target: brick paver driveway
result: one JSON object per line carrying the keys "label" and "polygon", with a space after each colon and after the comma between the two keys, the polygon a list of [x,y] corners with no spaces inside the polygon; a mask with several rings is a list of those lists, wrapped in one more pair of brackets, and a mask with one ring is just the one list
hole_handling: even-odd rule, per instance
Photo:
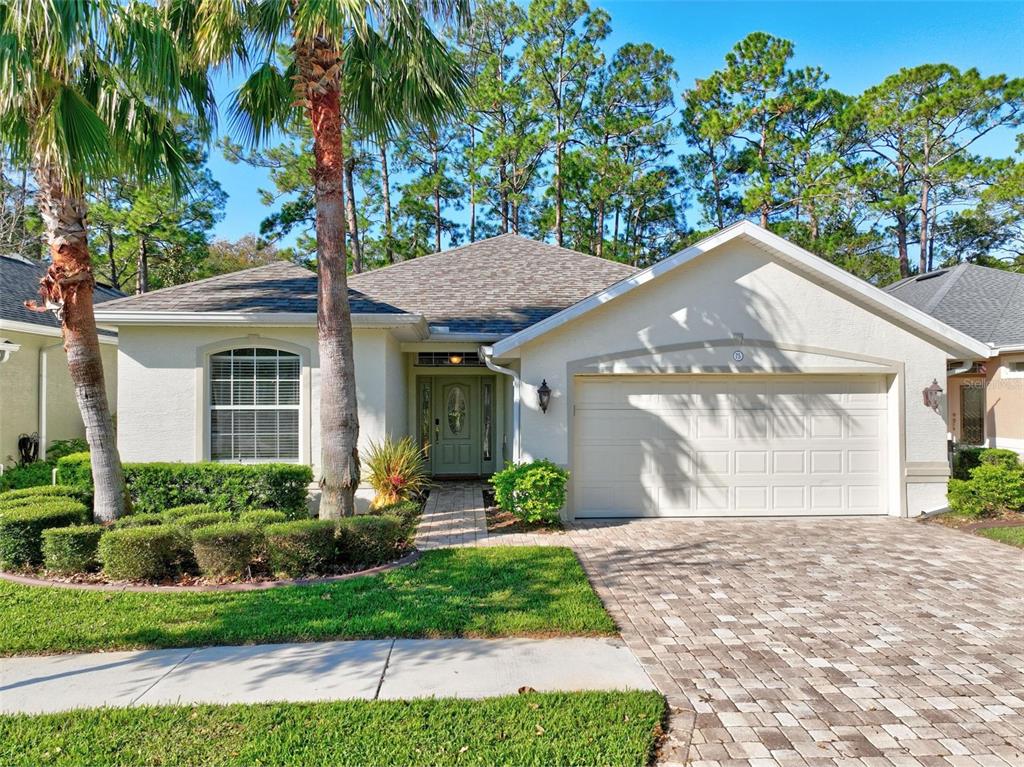
{"label": "brick paver driveway", "polygon": [[918,522],[883,518],[657,521],[608,522],[580,525],[565,535],[543,537],[573,544],[622,630],[625,639],[681,713],[674,718],[674,748],[664,755],[666,762],[690,760],[694,765],[1024,765],[1024,554],[1012,547]]}

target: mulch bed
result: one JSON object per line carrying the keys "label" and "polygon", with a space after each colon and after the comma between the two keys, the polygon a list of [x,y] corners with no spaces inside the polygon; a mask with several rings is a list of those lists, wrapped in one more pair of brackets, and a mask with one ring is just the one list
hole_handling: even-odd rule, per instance
{"label": "mulch bed", "polygon": [[494,492],[492,488],[486,486],[483,490],[483,496],[488,534],[522,533],[560,534],[565,532],[561,523],[550,525],[523,522],[517,518],[510,512],[502,510],[495,503]]}
{"label": "mulch bed", "polygon": [[993,527],[1007,527],[1024,526],[1024,513],[1009,511],[996,515],[990,516],[979,519],[961,516],[950,513],[945,513],[926,519],[926,523],[939,525],[967,532],[974,532],[981,529]]}
{"label": "mulch bed", "polygon": [[366,569],[328,576],[294,579],[253,578],[242,581],[220,582],[198,576],[186,576],[174,582],[155,584],[105,581],[101,574],[79,574],[67,577],[19,574],[0,571],[0,579],[17,584],[35,586],[49,586],[71,589],[99,591],[134,592],[231,592],[254,591],[293,586],[326,584],[384,572],[414,563],[420,558],[421,552],[414,550],[393,562]]}

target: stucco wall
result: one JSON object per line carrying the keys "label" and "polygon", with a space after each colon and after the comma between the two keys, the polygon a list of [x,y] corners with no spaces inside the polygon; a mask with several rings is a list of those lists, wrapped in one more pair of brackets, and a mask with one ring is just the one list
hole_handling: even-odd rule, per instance
{"label": "stucco wall", "polygon": [[993,446],[1006,447],[1024,452],[1024,374],[1010,372],[1008,365],[1010,361],[1024,362],[1024,353],[1003,354],[995,360],[989,360],[987,365],[988,369],[986,391],[986,436]]}
{"label": "stucco wall", "polygon": [[[523,459],[543,457],[566,464],[569,450],[572,373],[588,368],[599,372],[602,358],[631,352],[639,372],[834,372],[858,365],[877,370],[889,369],[903,387],[892,392],[896,416],[905,416],[905,466],[894,465],[890,476],[940,473],[946,459],[945,412],[935,412],[923,406],[920,392],[935,378],[944,379],[947,354],[929,341],[874,314],[804,276],[777,263],[755,245],[734,241],[637,289],[532,342],[520,349],[523,383]],[[944,505],[945,479],[934,475],[914,477],[910,515]],[[540,414],[535,390],[545,378],[554,392],[547,414]],[[894,431],[894,460],[900,460],[899,433]],[[630,372],[630,362],[615,362],[616,372]],[[774,349],[756,345],[759,340],[790,348]],[[899,513],[898,493],[894,491],[890,510]],[[734,362],[733,352],[743,349],[743,363]],[[733,340],[735,333],[744,335],[743,345]]]}
{"label": "stucco wall", "polygon": [[[320,382],[315,328],[282,328],[179,327],[123,326],[120,333],[119,380],[121,395],[119,418],[119,447],[124,461],[192,461],[209,459],[204,433],[207,426],[204,389],[206,385],[205,356],[231,345],[282,344],[282,348],[303,354],[303,375],[300,456],[320,471],[319,407]],[[364,451],[371,440],[380,440],[387,432],[404,433],[404,413],[388,398],[396,392],[392,379],[403,380],[400,367],[392,376],[391,368],[402,363],[388,331],[380,329],[358,329],[354,331],[357,393],[360,422],[360,449]]]}
{"label": "stucco wall", "polygon": [[[22,349],[13,353],[8,361],[0,365],[0,461],[8,465],[18,459],[17,441],[20,434],[40,432],[40,439],[48,445],[56,440],[84,438],[85,432],[67,366],[67,360],[60,337],[3,330],[2,337],[20,345]],[[101,348],[107,396],[112,408],[116,413],[117,383],[117,353],[115,345],[104,343]],[[41,374],[41,359],[46,371],[46,412],[45,429],[40,424],[39,402]]]}

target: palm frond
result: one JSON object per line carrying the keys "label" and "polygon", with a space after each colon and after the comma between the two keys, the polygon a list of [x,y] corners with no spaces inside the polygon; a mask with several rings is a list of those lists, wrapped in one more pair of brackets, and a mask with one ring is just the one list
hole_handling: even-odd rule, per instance
{"label": "palm frond", "polygon": [[271,62],[266,62],[253,72],[243,85],[233,94],[229,108],[229,117],[232,128],[249,146],[256,146],[271,136],[274,130],[284,126],[295,113],[291,67],[283,71]]}
{"label": "palm frond", "polygon": [[76,89],[67,85],[60,85],[47,108],[38,118],[29,141],[34,160],[59,169],[68,187],[79,188],[86,178],[104,175],[110,168],[113,155],[110,131],[92,104],[88,103]]}

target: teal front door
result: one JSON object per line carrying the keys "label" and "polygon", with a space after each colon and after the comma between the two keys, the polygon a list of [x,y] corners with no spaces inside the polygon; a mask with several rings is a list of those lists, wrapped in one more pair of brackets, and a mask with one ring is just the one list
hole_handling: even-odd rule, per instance
{"label": "teal front door", "polygon": [[438,378],[435,385],[440,395],[435,397],[435,443],[433,447],[433,474],[441,476],[457,476],[478,475],[480,471],[479,379],[475,377],[457,378]]}

